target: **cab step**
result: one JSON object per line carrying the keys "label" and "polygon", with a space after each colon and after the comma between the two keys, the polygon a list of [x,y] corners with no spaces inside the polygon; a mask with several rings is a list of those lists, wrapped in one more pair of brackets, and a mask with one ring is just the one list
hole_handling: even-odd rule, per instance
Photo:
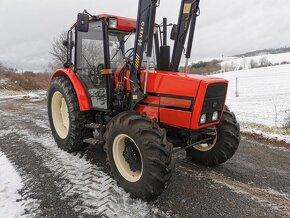
{"label": "cab step", "polygon": [[85,127],[91,129],[98,130],[104,127],[102,124],[94,123],[89,123],[91,124],[86,124]]}
{"label": "cab step", "polygon": [[104,144],[104,140],[97,139],[93,138],[86,138],[88,139],[85,139],[82,141],[88,144],[93,145],[95,146]]}

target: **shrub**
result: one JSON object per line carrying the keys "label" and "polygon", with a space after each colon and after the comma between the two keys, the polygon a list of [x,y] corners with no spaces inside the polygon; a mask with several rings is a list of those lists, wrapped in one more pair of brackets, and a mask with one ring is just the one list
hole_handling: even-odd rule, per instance
{"label": "shrub", "polygon": [[4,84],[1,84],[0,89],[4,89],[15,90],[15,91],[20,90],[29,90],[46,89],[48,88],[50,81],[50,74],[48,73],[35,73],[30,71],[26,71],[22,73],[18,73],[16,69],[10,69],[0,64],[0,79],[3,80],[8,81]]}
{"label": "shrub", "polygon": [[200,61],[201,62],[191,64],[188,68],[188,71],[193,74],[199,74],[206,75],[214,73],[221,70],[221,61],[217,60],[214,60],[206,62]]}
{"label": "shrub", "polygon": [[290,62],[284,61],[280,63],[282,64],[280,65],[289,64]]}
{"label": "shrub", "polygon": [[284,128],[289,129],[290,129],[290,114],[288,114],[288,118],[287,116],[286,121],[284,125]]}

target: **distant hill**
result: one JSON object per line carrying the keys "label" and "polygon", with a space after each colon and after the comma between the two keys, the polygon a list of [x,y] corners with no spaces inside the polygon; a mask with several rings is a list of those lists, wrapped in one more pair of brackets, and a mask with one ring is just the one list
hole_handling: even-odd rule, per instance
{"label": "distant hill", "polygon": [[265,49],[253,51],[242,54],[234,55],[236,57],[249,57],[262,55],[269,54],[277,54],[290,52],[290,47],[281,47],[283,48],[269,49]]}

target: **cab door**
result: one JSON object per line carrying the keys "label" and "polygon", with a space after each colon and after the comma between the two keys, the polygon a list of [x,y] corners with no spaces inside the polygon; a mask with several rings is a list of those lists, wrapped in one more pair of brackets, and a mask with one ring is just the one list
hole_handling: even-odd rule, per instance
{"label": "cab door", "polygon": [[102,20],[98,21],[94,21],[89,23],[89,32],[82,32],[76,31],[76,40],[75,63],[75,71],[77,76],[81,80],[89,95],[91,100],[91,105],[93,109],[101,110],[105,111],[108,110],[108,94],[107,79],[105,75],[102,75],[101,70],[106,67],[105,56],[104,47],[105,49],[103,24]]}

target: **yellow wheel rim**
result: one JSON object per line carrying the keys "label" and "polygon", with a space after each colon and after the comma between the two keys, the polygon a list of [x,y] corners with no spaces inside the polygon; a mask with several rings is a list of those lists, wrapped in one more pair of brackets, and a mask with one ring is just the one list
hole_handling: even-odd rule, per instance
{"label": "yellow wheel rim", "polygon": [[67,137],[69,130],[69,123],[70,125],[68,109],[67,104],[63,95],[58,91],[53,94],[53,95],[51,103],[51,107],[53,123],[56,131],[60,138],[64,139]]}
{"label": "yellow wheel rim", "polygon": [[[116,166],[119,172],[127,181],[132,182],[136,182],[141,178],[143,171],[143,161],[140,150],[139,149],[135,142],[132,138],[125,134],[120,134],[115,137],[113,144],[112,150],[113,154],[113,158]],[[124,153],[126,145],[125,139],[132,141],[136,147],[138,151],[136,155],[138,155],[141,160],[141,170],[139,170],[133,171],[130,166],[127,160],[125,159],[124,154]]]}

